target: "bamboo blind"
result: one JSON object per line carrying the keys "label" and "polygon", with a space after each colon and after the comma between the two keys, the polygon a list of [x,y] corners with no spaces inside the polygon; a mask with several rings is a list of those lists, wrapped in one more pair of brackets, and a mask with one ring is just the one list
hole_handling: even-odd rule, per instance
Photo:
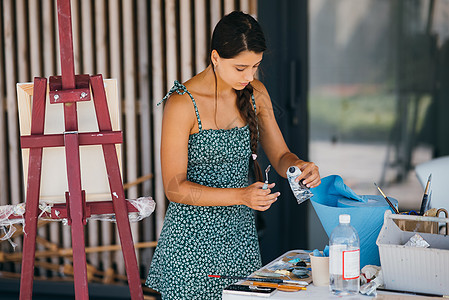
{"label": "bamboo blind", "polygon": [[[166,201],[163,189],[160,166],[160,140],[162,108],[154,106],[169,89],[175,79],[185,81],[206,67],[209,41],[213,28],[223,15],[233,10],[240,10],[256,15],[256,0],[72,0],[72,23],[74,44],[75,74],[103,74],[103,78],[116,78],[122,107],[122,127],[124,134],[123,157],[123,182],[132,182],[142,176],[153,174],[152,178],[127,189],[127,197],[133,199],[142,196],[152,196],[157,203],[156,210],[151,217],[132,225],[133,241],[140,243],[156,240],[162,228],[166,207]],[[0,127],[0,206],[25,202],[21,164],[16,91],[16,82],[32,82],[34,77],[47,77],[60,74],[56,0],[0,0]],[[47,250],[52,247],[71,248],[70,228],[59,223],[53,223],[40,227],[38,234],[45,242],[39,243],[37,251]],[[86,226],[86,247],[98,248],[119,243],[114,224],[92,221]],[[115,269],[119,275],[125,274],[123,259],[120,251],[91,251],[87,258],[90,264],[100,270]],[[70,262],[70,258],[55,257],[37,262],[40,277],[52,277],[58,275],[58,270],[46,271],[45,263],[56,265]],[[146,274],[151,260],[153,248],[137,248],[141,274]],[[20,264],[0,262],[0,270],[15,272],[20,270]],[[12,252],[12,247],[6,242],[2,242],[0,250],[5,253]],[[14,240],[18,245],[17,253],[21,251],[21,240],[18,236]]]}

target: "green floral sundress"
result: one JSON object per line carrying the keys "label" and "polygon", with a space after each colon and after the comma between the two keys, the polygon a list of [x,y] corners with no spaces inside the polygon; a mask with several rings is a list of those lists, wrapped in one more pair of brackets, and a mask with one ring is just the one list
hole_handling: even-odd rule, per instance
{"label": "green floral sundress", "polygon": [[[206,300],[221,299],[222,291],[225,286],[236,280],[209,278],[210,274],[246,276],[262,266],[253,210],[245,205],[225,206],[197,206],[170,202],[166,214],[162,231],[151,264],[145,285],[160,292],[163,299],[202,299]],[[188,143],[188,155],[187,180],[206,186],[221,188],[239,188],[248,186],[249,159],[251,154],[250,145],[250,134],[248,126],[225,129],[202,129],[200,117],[194,98],[184,85],[175,80],[174,86],[161,102],[165,100],[174,92],[181,94],[187,93],[192,100],[200,132],[190,135]],[[255,109],[254,95],[251,98]],[[202,192],[199,188],[193,194]]]}

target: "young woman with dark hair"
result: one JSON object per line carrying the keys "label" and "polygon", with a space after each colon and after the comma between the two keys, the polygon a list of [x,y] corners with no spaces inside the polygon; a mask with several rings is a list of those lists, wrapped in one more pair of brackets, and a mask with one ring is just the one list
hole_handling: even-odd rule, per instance
{"label": "young woman with dark hair", "polygon": [[[254,77],[266,47],[263,31],[255,19],[249,15],[241,12],[232,12],[221,19],[214,30],[211,42],[210,64],[206,69],[183,84],[176,81],[173,87],[161,102],[166,100],[162,128],[161,163],[165,194],[170,201],[166,214],[164,224],[151,265],[146,285],[160,292],[164,299],[221,299],[222,289],[233,281],[222,279],[208,278],[209,274],[246,276],[261,267],[261,261],[253,210],[265,211],[276,201],[280,193],[272,191],[274,183],[268,185],[268,189],[264,189],[260,170],[256,160],[259,141],[272,165],[281,176],[285,177],[288,166],[296,165],[303,171],[297,180],[303,180],[308,187],[315,187],[321,183],[318,168],[313,162],[305,162],[289,151],[275,119],[270,98],[263,84]],[[257,181],[250,185],[248,177],[250,164],[255,166]]]}

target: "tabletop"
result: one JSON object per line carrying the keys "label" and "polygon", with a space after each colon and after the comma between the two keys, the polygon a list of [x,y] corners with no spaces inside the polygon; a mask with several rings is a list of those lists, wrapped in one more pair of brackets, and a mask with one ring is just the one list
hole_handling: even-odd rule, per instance
{"label": "tabletop", "polygon": [[[295,292],[286,292],[277,290],[267,297],[252,295],[244,295],[229,293],[224,291],[222,295],[222,300],[253,300],[268,299],[272,300],[295,299],[315,299],[319,300],[324,299],[341,299],[342,297],[336,296],[331,293],[328,286],[316,286],[311,283],[307,287],[307,289]],[[394,300],[420,300],[431,299],[435,300],[435,297],[418,296],[418,295],[386,291],[379,290],[377,297],[359,294],[350,296],[343,297],[346,300],[364,300],[371,299]],[[261,272],[273,271],[272,267],[280,262],[285,261],[302,253],[308,253],[303,250],[292,250],[282,255],[251,275],[253,276]],[[299,281],[304,281],[311,282],[311,278],[304,279],[296,279]]]}

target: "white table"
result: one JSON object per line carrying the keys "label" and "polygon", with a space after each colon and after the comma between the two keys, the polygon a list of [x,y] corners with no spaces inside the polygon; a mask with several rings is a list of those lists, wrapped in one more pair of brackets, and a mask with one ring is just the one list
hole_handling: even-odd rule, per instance
{"label": "white table", "polygon": [[361,294],[345,297],[340,297],[332,295],[329,290],[329,287],[317,287],[310,283],[306,291],[290,292],[275,291],[271,296],[267,298],[256,296],[249,296],[243,295],[229,294],[223,293],[223,300],[255,300],[268,299],[272,300],[291,299],[312,299],[316,300],[325,299],[340,299],[363,300],[372,299],[373,297],[366,296]]}
{"label": "white table", "polygon": [[[363,300],[372,299],[376,297],[367,296],[360,294],[351,296],[339,297],[332,294],[329,290],[329,286],[314,286],[312,283],[307,286],[307,290],[304,290],[296,292],[290,292],[276,291],[268,297],[264,297],[258,296],[223,293],[222,298],[224,300],[255,300],[268,299],[272,300],[291,299],[315,299],[313,300],[332,299],[357,300]],[[383,291],[378,291],[378,295],[375,299],[394,300],[401,299],[412,300],[421,299],[419,300],[430,299],[435,299],[435,298],[419,296],[408,294]],[[296,251],[302,251],[300,250],[292,250],[280,256],[261,269],[262,270],[272,265],[287,254]]]}
{"label": "white table", "polygon": [[406,293],[379,291],[377,297],[372,297],[359,294],[358,295],[341,297],[335,296],[330,292],[328,287],[318,287],[313,285],[313,283],[308,286],[306,291],[292,292],[275,291],[271,296],[267,298],[256,296],[250,296],[230,294],[223,294],[223,300],[258,300],[267,299],[271,300],[300,299],[326,300],[329,299],[352,300],[366,300],[371,299],[394,300],[431,300],[440,299],[437,297],[428,297],[415,295]]}

